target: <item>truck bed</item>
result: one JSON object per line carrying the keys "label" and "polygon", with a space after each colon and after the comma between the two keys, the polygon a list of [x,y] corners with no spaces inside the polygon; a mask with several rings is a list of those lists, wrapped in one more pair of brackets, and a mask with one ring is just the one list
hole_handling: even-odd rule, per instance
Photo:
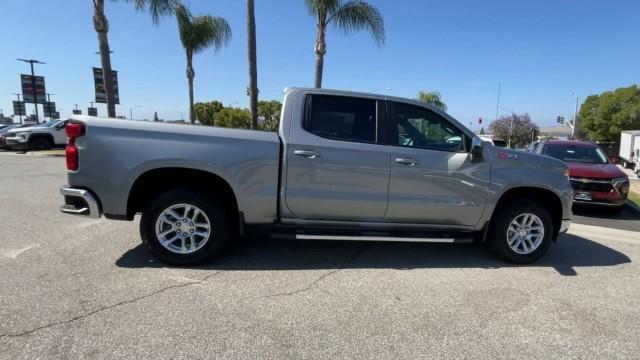
{"label": "truck bed", "polygon": [[246,220],[255,223],[269,223],[277,216],[277,202],[280,147],[280,140],[277,133],[271,132],[155,122],[135,121],[79,116],[73,116],[71,120],[86,123],[86,134],[77,140],[80,157],[80,166],[78,170],[69,172],[69,185],[90,188],[99,199],[103,214],[115,217],[127,216],[127,197],[135,181],[147,171],[164,168],[184,168],[204,171],[216,174],[225,180],[232,188],[237,197],[239,211],[249,208],[244,214]]}

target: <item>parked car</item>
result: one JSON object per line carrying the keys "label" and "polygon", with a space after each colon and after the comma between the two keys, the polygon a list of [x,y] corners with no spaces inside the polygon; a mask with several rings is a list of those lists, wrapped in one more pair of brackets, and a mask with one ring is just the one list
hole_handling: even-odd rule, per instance
{"label": "parked car", "polygon": [[27,127],[32,125],[29,124],[12,124],[4,126],[0,129],[0,149],[5,149],[6,147],[6,140],[7,132],[13,129]]}
{"label": "parked car", "polygon": [[142,240],[148,250],[162,261],[175,264],[194,264],[220,253],[224,245],[241,235],[248,228],[268,228],[272,236],[311,240],[315,239],[452,243],[486,241],[492,250],[501,257],[517,263],[529,263],[543,255],[560,233],[567,231],[571,217],[572,192],[566,164],[553,158],[489,146],[449,115],[424,103],[379,95],[317,89],[293,89],[286,90],[279,133],[211,127],[198,127],[151,122],[138,122],[74,116],[66,128],[69,139],[66,154],[69,183],[60,189],[65,201],[61,212],[97,218],[104,214],[108,219],[131,220],[141,212],[140,231]]}
{"label": "parked car", "polygon": [[620,209],[625,204],[629,190],[629,180],[626,174],[608,159],[604,152],[595,144],[590,142],[566,140],[551,140],[540,142],[535,144],[533,151],[559,159],[567,163],[569,170],[571,184],[575,192],[574,199],[575,204],[585,204],[611,207]]}
{"label": "parked car", "polygon": [[619,156],[622,160],[622,166],[626,168],[634,168],[640,160],[640,129],[635,131],[622,131],[620,141]]}
{"label": "parked car", "polygon": [[67,121],[57,120],[53,120],[46,123],[38,125],[12,129],[7,132],[5,141],[8,148],[19,150],[48,150],[55,146],[65,146],[67,138],[64,129]]}

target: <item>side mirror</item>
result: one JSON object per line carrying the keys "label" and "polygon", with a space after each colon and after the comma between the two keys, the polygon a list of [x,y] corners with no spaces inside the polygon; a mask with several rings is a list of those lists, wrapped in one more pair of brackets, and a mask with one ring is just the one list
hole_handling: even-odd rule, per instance
{"label": "side mirror", "polygon": [[472,140],[470,155],[471,153],[471,161],[473,162],[477,162],[482,161],[483,155],[483,146],[484,146],[483,142],[480,138],[476,137],[475,136]]}

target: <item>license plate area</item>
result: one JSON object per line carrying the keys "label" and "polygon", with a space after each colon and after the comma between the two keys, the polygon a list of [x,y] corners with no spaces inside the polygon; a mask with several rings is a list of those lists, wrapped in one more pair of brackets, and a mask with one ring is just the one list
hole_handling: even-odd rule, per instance
{"label": "license plate area", "polygon": [[574,200],[583,201],[592,201],[592,196],[590,193],[586,192],[576,192],[574,196]]}

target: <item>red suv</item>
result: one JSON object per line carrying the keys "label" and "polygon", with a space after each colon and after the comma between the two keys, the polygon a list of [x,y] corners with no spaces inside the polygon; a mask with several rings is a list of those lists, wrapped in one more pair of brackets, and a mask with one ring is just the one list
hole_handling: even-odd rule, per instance
{"label": "red suv", "polygon": [[574,191],[574,203],[598,205],[621,208],[626,201],[629,190],[629,180],[626,174],[614,164],[610,160],[598,146],[589,142],[565,140],[550,140],[534,144],[532,152],[549,156],[565,161],[569,169],[570,181]]}

